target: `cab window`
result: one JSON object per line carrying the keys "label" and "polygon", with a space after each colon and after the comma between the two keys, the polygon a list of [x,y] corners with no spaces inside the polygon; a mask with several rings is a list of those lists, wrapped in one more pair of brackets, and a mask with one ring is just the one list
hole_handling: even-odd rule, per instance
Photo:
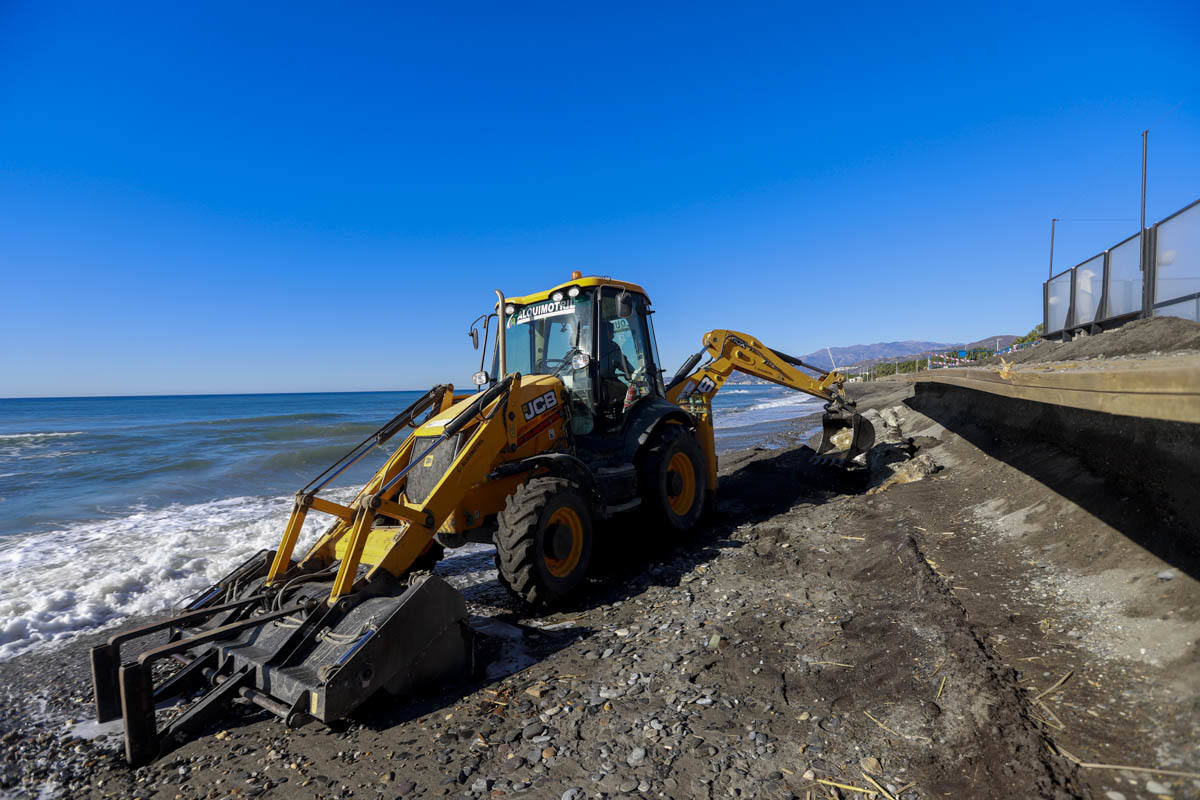
{"label": "cab window", "polygon": [[633,312],[628,318],[618,315],[618,298],[622,290],[605,286],[601,294],[597,352],[597,369],[600,382],[600,406],[607,417],[617,418],[640,398],[649,394],[662,395],[661,383],[654,357],[647,321],[647,303],[642,295],[630,294]]}

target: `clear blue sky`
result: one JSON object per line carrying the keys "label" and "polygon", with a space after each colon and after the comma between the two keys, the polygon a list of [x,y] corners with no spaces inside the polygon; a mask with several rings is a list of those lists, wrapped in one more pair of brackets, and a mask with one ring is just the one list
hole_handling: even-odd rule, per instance
{"label": "clear blue sky", "polygon": [[1068,267],[1137,229],[1141,129],[1152,127],[1148,215],[1154,221],[1200,196],[1200,6],[1195,3],[967,4],[662,5],[492,4],[402,8],[393,4],[26,3],[0,1],[0,396],[421,388],[474,371],[466,323],[491,305],[493,287],[520,294],[565,280],[573,268],[642,282],[653,296],[662,351],[672,369],[711,327],[744,329],[787,351],[910,338],[952,341],[1026,331],[1040,319],[1050,216],[1129,221],[1061,223],[1055,264]]}

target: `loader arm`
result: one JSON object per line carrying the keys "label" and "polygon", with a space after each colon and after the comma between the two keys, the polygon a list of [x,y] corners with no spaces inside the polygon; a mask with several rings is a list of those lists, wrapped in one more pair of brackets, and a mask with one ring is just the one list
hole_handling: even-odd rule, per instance
{"label": "loader arm", "polygon": [[[516,376],[510,374],[483,393],[454,398],[452,385],[437,385],[298,492],[278,550],[259,553],[168,620],[116,635],[91,653],[97,720],[124,719],[126,758],[133,766],[147,763],[204,727],[218,710],[239,696],[293,723],[309,716],[328,722],[343,717],[379,689],[399,694],[448,675],[462,675],[473,659],[465,599],[439,577],[411,570],[469,486],[484,482],[510,440],[507,409]],[[404,442],[348,505],[319,497],[320,490],[367,454],[402,432]],[[290,559],[306,517],[312,510],[334,517],[332,524],[298,563]],[[155,708],[164,699],[204,691],[204,695],[160,729]],[[414,498],[411,481],[414,470],[431,462],[439,448],[449,455],[443,470]],[[135,662],[121,658],[121,645],[169,629],[169,642],[142,652]],[[177,673],[155,684],[155,664],[168,658],[184,664]]]}
{"label": "loader arm", "polygon": [[[429,546],[437,530],[460,501],[464,488],[483,481],[494,467],[501,449],[509,444],[505,417],[497,412],[506,405],[512,380],[511,376],[475,398],[466,408],[437,429],[441,435],[418,438],[410,435],[349,505],[344,505],[317,497],[315,491],[299,493],[267,580],[269,586],[292,576],[291,554],[308,510],[317,510],[335,517],[335,521],[297,564],[300,570],[312,570],[337,561],[339,567],[327,601],[332,606],[354,589],[360,565],[371,567],[363,580],[368,583],[381,570],[397,577],[405,573]],[[461,431],[465,431],[465,441],[429,494],[418,502],[404,496],[405,480],[411,470]],[[432,403],[445,411],[453,400],[452,387],[445,387]],[[380,515],[396,520],[395,524],[377,525],[375,519]]]}
{"label": "loader arm", "polygon": [[[826,371],[769,347],[751,335],[740,332],[718,329],[707,333],[701,338],[704,349],[695,354],[672,380],[667,390],[667,399],[689,411],[697,421],[699,438],[708,463],[710,489],[716,489],[716,461],[711,400],[735,370],[824,400],[823,439],[817,451],[822,456],[832,449],[832,434],[849,427],[853,432],[851,446],[836,459],[849,467],[856,456],[868,450],[874,442],[874,428],[854,410],[854,405],[844,394],[845,376],[835,370]],[[817,377],[801,372],[801,368],[817,372]],[[710,360],[700,363],[706,353]]]}

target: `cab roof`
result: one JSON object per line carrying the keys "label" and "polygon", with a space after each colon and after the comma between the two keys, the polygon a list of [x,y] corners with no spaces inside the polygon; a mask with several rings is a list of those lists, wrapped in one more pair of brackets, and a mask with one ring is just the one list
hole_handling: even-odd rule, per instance
{"label": "cab roof", "polygon": [[605,287],[610,286],[638,293],[648,298],[646,291],[639,285],[603,276],[585,276],[577,279],[570,280],[545,290],[518,297],[507,297],[505,301],[517,305],[527,305],[546,300],[556,291],[566,289],[572,286],[577,286],[581,288]]}

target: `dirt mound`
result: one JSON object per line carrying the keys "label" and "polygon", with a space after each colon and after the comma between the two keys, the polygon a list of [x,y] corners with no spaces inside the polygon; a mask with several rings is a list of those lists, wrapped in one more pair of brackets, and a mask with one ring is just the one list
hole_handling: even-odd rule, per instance
{"label": "dirt mound", "polygon": [[[1128,323],[1120,327],[1094,335],[1082,336],[1070,342],[1062,343],[1043,342],[1035,346],[1004,357],[1010,363],[1041,363],[1127,356],[1137,356],[1185,351],[1200,351],[1200,324],[1177,317],[1153,317]],[[1000,363],[994,358],[980,363]]]}

